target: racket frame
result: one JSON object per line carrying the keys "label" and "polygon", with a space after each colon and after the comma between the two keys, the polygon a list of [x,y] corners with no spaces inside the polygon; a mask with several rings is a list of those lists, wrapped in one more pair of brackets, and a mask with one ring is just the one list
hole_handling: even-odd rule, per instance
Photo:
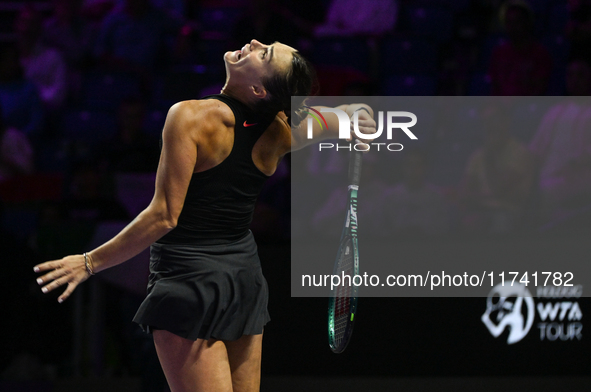
{"label": "racket frame", "polygon": [[346,220],[342,232],[336,259],[333,270],[333,275],[342,275],[339,270],[339,261],[346,245],[350,240],[353,254],[353,269],[351,277],[351,284],[350,297],[347,322],[342,339],[339,340],[335,331],[337,294],[338,288],[333,289],[329,298],[328,315],[328,328],[329,346],[334,353],[342,353],[349,343],[353,330],[358,302],[358,286],[352,283],[355,276],[359,275],[358,227],[357,216],[357,197],[359,186],[361,167],[361,161],[362,153],[357,151],[353,151],[350,159],[349,172],[348,200]]}

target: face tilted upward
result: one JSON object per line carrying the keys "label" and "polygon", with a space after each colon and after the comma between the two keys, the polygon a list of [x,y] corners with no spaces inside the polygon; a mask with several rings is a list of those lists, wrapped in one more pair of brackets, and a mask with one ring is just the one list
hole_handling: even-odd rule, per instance
{"label": "face tilted upward", "polygon": [[260,85],[262,77],[267,77],[277,72],[286,72],[290,66],[293,56],[294,49],[286,45],[276,42],[270,45],[265,45],[254,39],[251,42],[244,45],[242,49],[231,52],[226,52],[224,58],[227,75],[227,86],[240,85],[248,87],[255,85]]}

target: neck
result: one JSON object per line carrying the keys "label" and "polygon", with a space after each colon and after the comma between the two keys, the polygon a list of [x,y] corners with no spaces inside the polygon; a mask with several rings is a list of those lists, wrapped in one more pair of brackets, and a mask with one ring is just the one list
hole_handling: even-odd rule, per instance
{"label": "neck", "polygon": [[243,103],[247,106],[252,109],[253,105],[253,103],[245,99],[246,94],[233,87],[227,84],[221,89],[221,94],[226,95],[239,101]]}

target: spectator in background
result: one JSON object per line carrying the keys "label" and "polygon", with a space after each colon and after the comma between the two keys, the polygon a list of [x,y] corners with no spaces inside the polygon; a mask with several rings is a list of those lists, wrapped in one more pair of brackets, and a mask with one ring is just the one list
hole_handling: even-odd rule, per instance
{"label": "spectator in background", "polygon": [[85,13],[89,12],[93,14],[103,14],[111,10],[115,6],[116,0],[86,0],[82,0],[82,7]]}
{"label": "spectator in background", "polygon": [[385,209],[387,216],[387,230],[398,235],[414,235],[437,234],[446,232],[449,227],[449,209],[440,190],[435,186],[427,182],[429,167],[426,154],[418,150],[406,152],[404,157],[403,170],[403,181],[387,190],[385,198]]}
{"label": "spectator in background", "polygon": [[95,162],[81,161],[73,164],[65,192],[64,197],[58,201],[48,201],[41,209],[39,215],[39,225],[32,241],[39,255],[45,259],[54,259],[58,253],[75,249],[81,249],[88,245],[94,234],[96,223],[108,221],[126,221],[130,219],[126,210],[113,196],[105,173]]}
{"label": "spectator in background", "polygon": [[93,38],[93,42],[91,42],[91,51],[94,49],[95,41],[98,35],[102,23],[105,17],[113,10],[115,3],[113,0],[82,0],[81,11],[81,15],[86,19]]}
{"label": "spectator in background", "polygon": [[588,59],[582,58],[575,58],[569,62],[566,71],[566,81],[567,95],[572,96],[591,96],[591,65]]}
{"label": "spectator in background", "polygon": [[74,167],[69,189],[65,199],[62,204],[65,212],[65,218],[71,221],[86,221],[90,222],[111,221],[124,221],[129,219],[127,212],[121,204],[105,190],[105,176],[96,164],[82,162]]}
{"label": "spectator in background", "polygon": [[23,68],[25,78],[31,81],[37,88],[42,101],[47,109],[52,112],[59,111],[64,103],[67,95],[67,69],[64,59],[59,51],[45,45],[42,40],[42,17],[32,6],[28,5],[21,10],[16,20],[15,27],[21,64]]}
{"label": "spectator in background", "polygon": [[176,31],[179,26],[176,22],[170,20],[167,15],[155,9],[148,0],[126,0],[124,7],[115,10],[104,19],[101,28],[94,53],[106,69],[119,72],[137,73],[147,82],[158,66],[158,58],[164,48],[167,35],[176,35]]}
{"label": "spectator in background", "polygon": [[41,225],[50,226],[66,223],[81,223],[93,225],[103,221],[127,221],[130,217],[125,209],[110,193],[107,179],[102,169],[96,164],[83,161],[73,165],[71,176],[64,198],[60,201],[48,203],[42,210],[40,216]]}
{"label": "spectator in background", "polygon": [[[187,8],[186,0],[150,0],[151,5],[160,11],[165,12],[168,16],[178,20],[179,21],[184,21]],[[125,8],[127,0],[106,0],[109,2],[114,4],[114,8],[120,10]],[[105,2],[105,0],[87,0],[85,1],[101,2]]]}
{"label": "spectator in background", "polygon": [[523,95],[544,95],[547,88],[552,68],[552,60],[547,50],[535,40],[533,35],[534,13],[526,2],[519,0],[509,0],[501,9],[501,19],[507,35],[508,41],[497,46],[493,51],[490,64],[489,72],[491,80],[492,95],[518,96]]}
{"label": "spectator in background", "polygon": [[368,75],[361,71],[351,67],[341,66],[322,65],[316,67],[318,77],[321,82],[319,86],[319,95],[332,96],[341,96],[345,95],[354,96],[356,95],[361,96],[371,95],[372,86]]}
{"label": "spectator in background", "polygon": [[53,15],[45,20],[43,24],[43,40],[47,45],[58,49],[62,53],[70,71],[84,69],[88,64],[92,40],[90,28],[81,14],[81,10],[82,0],[53,0],[54,10]]}
{"label": "spectator in background", "polygon": [[591,103],[588,98],[579,97],[591,95],[591,65],[587,59],[574,59],[568,65],[566,78],[567,94],[573,97],[552,107],[543,118],[540,125],[529,146],[531,152],[535,155],[539,174],[538,181],[541,198],[541,217],[543,221],[558,219],[568,215],[574,211],[590,204],[591,196]]}
{"label": "spectator in background", "polygon": [[591,0],[569,0],[569,5],[570,17],[566,27],[566,35],[571,43],[571,53],[577,57],[591,54]]}
{"label": "spectator in background", "polygon": [[170,18],[175,20],[179,23],[183,23],[186,18],[186,5],[184,0],[152,0],[152,4],[158,9],[166,13]]}
{"label": "spectator in background", "polygon": [[328,8],[325,22],[315,28],[314,34],[316,37],[335,36],[353,36],[358,35],[379,36],[393,31],[397,20],[398,12],[398,2],[395,0],[367,0],[361,3],[355,0],[332,0]]}
{"label": "spectator in background", "polygon": [[91,52],[92,44],[94,39],[95,31],[82,14],[82,0],[53,0],[54,10],[53,15],[46,19],[43,24],[43,40],[49,46],[58,49],[63,55],[69,72],[68,77],[68,86],[70,97],[77,97],[82,87],[82,72],[91,67]]}
{"label": "spectator in background", "polygon": [[32,83],[23,77],[23,71],[19,59],[18,49],[14,45],[6,44],[0,44],[0,105],[3,111],[3,122],[8,127],[19,129],[22,132],[32,141],[38,138],[43,129],[44,115],[43,107],[36,88]]}
{"label": "spectator in background", "polygon": [[351,81],[346,84],[342,95],[347,96],[370,96],[374,90],[374,86],[369,79],[364,79],[358,80]]}
{"label": "spectator in background", "polygon": [[33,149],[25,134],[14,128],[5,126],[2,119],[2,108],[0,105],[0,181],[7,179],[20,174],[29,174],[33,172]]}
{"label": "spectator in background", "polygon": [[139,97],[129,97],[122,101],[119,109],[118,126],[119,124],[118,132],[114,140],[110,140],[99,149],[102,153],[101,161],[110,173],[120,172],[155,172],[157,168],[159,159],[159,151],[157,138],[148,136],[144,128],[146,113],[145,103]]}
{"label": "spectator in background", "polygon": [[483,117],[483,123],[486,132],[484,146],[473,153],[468,162],[460,189],[460,198],[463,209],[462,225],[469,230],[482,231],[498,233],[506,232],[516,229],[519,225],[525,210],[525,203],[531,195],[534,175],[534,164],[533,157],[524,145],[511,136],[509,118],[500,107],[491,107],[484,110]]}
{"label": "spectator in background", "polygon": [[288,45],[297,45],[299,37],[305,33],[306,28],[297,22],[301,19],[294,16],[290,17],[289,11],[276,0],[254,0],[248,3],[248,7],[244,16],[237,20],[232,32],[232,40],[235,46],[241,46],[249,42],[254,37],[260,37],[261,42],[272,42],[279,41]]}

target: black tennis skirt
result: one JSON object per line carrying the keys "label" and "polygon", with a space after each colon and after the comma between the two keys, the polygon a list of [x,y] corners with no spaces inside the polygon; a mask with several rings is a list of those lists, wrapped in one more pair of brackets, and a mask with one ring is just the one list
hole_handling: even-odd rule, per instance
{"label": "black tennis skirt", "polygon": [[185,245],[153,244],[150,249],[150,274],[146,297],[132,320],[141,326],[144,331],[150,333],[155,329],[162,329],[191,340],[202,339],[237,340],[243,335],[252,335],[261,334],[264,326],[270,319],[267,308],[268,300],[268,286],[262,272],[256,244],[250,231],[247,236],[231,244],[206,246]]}

